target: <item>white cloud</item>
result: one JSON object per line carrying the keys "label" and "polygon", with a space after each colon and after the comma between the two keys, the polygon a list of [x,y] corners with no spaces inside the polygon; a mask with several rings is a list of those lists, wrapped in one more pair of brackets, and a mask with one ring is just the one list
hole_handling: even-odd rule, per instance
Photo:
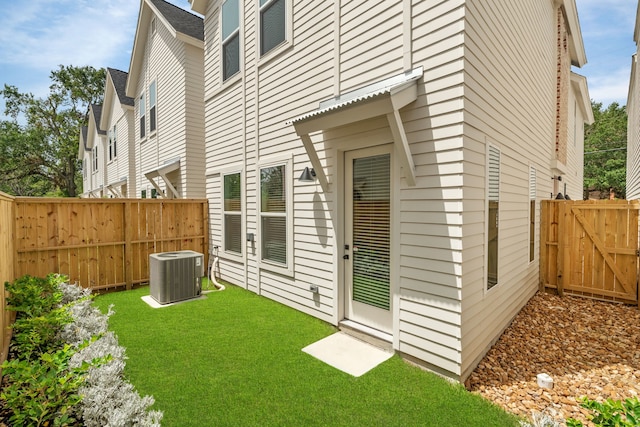
{"label": "white cloud", "polygon": [[28,2],[16,2],[5,11],[0,19],[0,61],[8,65],[48,71],[56,68],[60,64],[107,66],[111,60],[126,50],[130,50],[133,40],[139,3],[131,0],[100,0],[92,1],[64,0],[32,0]]}
{"label": "white cloud", "polygon": [[588,78],[589,94],[592,100],[599,102],[606,106],[613,102],[617,102],[621,105],[626,105],[629,87],[630,72],[630,68],[621,68],[609,74],[604,74],[592,75]]}

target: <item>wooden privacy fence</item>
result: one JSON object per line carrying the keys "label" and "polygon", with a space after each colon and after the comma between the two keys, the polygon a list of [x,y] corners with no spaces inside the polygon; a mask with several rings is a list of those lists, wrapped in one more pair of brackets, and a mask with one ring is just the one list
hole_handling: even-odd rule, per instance
{"label": "wooden privacy fence", "polygon": [[0,315],[0,352],[0,362],[4,361],[7,357],[11,331],[8,327],[13,321],[13,313],[4,309],[6,307],[5,282],[11,282],[15,280],[14,269],[14,249],[13,218],[14,198],[1,192],[0,193],[0,305],[2,312]]}
{"label": "wooden privacy fence", "polygon": [[70,281],[95,290],[117,287],[131,288],[135,284],[149,282],[149,254],[187,249],[203,253],[207,263],[209,238],[208,233],[208,205],[206,200],[180,199],[174,200],[142,199],[80,199],[16,198],[14,202],[14,234],[15,251],[14,272],[16,278],[26,274],[43,277],[52,272],[57,272],[69,276]]}
{"label": "wooden privacy fence", "polygon": [[638,211],[640,206],[638,201],[549,201],[542,201],[541,218],[540,289],[554,289],[560,294],[567,293],[602,299],[638,304]]}

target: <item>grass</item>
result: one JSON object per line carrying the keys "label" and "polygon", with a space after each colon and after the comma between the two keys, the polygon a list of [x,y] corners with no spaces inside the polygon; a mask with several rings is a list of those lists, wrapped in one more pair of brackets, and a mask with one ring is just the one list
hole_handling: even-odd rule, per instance
{"label": "grass", "polygon": [[104,311],[113,303],[116,314],[110,318],[110,328],[115,331],[128,356],[125,373],[140,393],[153,395],[156,400],[155,408],[164,411],[163,426],[512,426],[517,425],[517,419],[478,396],[468,393],[461,385],[453,385],[439,377],[409,365],[396,355],[358,379],[331,367],[300,350],[304,347],[336,331],[332,326],[295,310],[234,286],[228,286],[225,291],[206,295],[206,299],[159,309],[151,308],[140,299],[150,291],[146,288],[98,296],[95,303]]}

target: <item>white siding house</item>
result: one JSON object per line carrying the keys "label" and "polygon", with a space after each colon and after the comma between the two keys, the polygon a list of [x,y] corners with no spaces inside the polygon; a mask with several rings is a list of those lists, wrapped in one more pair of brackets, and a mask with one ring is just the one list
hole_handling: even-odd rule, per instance
{"label": "white siding house", "polygon": [[211,243],[219,248],[221,278],[336,325],[357,329],[389,341],[397,353],[462,382],[538,287],[539,201],[559,192],[578,200],[582,193],[583,123],[590,121],[590,104],[585,78],[571,73],[571,65],[581,67],[586,61],[574,0],[522,0],[516,7],[508,0],[386,1],[191,0],[192,9],[204,15],[204,80],[206,159],[206,195],[210,202]]}
{"label": "white siding house", "polygon": [[134,99],[125,95],[125,88],[127,80],[127,73],[116,69],[107,68],[107,75],[106,79],[100,127],[106,131],[106,140],[105,155],[106,167],[104,173],[108,178],[104,179],[106,197],[127,197],[134,198],[138,196],[135,162],[134,111]]}
{"label": "white siding house", "polygon": [[106,162],[104,158],[106,137],[106,132],[100,128],[100,121],[102,110],[102,105],[96,104],[91,104],[89,111],[89,115],[88,126],[81,129],[78,155],[78,159],[82,160],[83,190],[80,196],[86,198],[88,197],[99,198],[104,196],[104,185],[108,178],[106,175]]}
{"label": "white siding house", "polygon": [[[630,200],[635,199],[640,199],[640,73],[638,69],[638,57],[637,52],[632,57],[630,84],[628,95],[627,104],[628,123],[627,124],[627,153],[626,198]],[[634,35],[636,47],[640,44],[640,4],[638,4]]]}
{"label": "white siding house", "polygon": [[125,94],[134,99],[134,146],[135,166],[137,175],[136,186],[140,197],[199,198],[205,197],[204,166],[203,22],[201,18],[162,0],[141,0],[139,14]]}

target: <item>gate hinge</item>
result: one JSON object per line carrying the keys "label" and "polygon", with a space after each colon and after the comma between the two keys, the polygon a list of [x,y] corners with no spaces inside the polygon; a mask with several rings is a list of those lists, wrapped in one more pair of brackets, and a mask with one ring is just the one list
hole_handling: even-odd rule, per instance
{"label": "gate hinge", "polygon": [[640,257],[640,249],[636,250],[636,256],[639,257]]}

